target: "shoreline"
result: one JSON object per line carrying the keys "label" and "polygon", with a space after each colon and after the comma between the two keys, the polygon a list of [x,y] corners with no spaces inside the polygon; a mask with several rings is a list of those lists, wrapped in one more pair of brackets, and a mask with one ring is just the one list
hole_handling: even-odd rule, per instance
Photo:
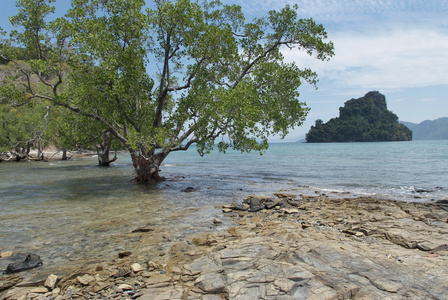
{"label": "shoreline", "polygon": [[[63,154],[63,150],[58,148],[51,146],[42,150],[43,159],[38,158],[38,151],[35,149],[31,149],[29,154],[24,156],[24,157],[17,160],[13,158],[15,154],[13,154],[10,152],[0,152],[0,162],[11,162],[34,161],[38,162],[41,161],[57,161],[62,160]],[[91,157],[97,155],[96,151],[90,150],[67,150],[67,159],[65,160],[77,159],[85,157]]]}
{"label": "shoreline", "polygon": [[[250,299],[261,297],[272,299],[402,299],[407,297],[414,299],[440,298],[448,293],[445,280],[448,270],[448,207],[446,202],[432,203],[415,203],[364,197],[354,198],[333,198],[321,195],[304,196],[288,193],[275,193],[276,197],[250,196],[242,203],[223,206],[224,218],[233,220],[234,226],[219,232],[220,220],[211,220],[217,227],[216,232],[196,234],[181,241],[172,241],[164,248],[158,248],[145,254],[137,250],[118,254],[122,257],[75,271],[71,275],[60,277],[52,287],[45,287],[45,278],[36,282],[24,282],[19,279],[20,273],[2,277],[0,283],[0,296],[6,299],[30,299],[45,296],[60,300],[73,298],[99,299]],[[150,242],[156,245],[162,240],[169,240],[169,236],[159,236],[150,227],[131,233],[140,240],[140,248],[145,249]]]}

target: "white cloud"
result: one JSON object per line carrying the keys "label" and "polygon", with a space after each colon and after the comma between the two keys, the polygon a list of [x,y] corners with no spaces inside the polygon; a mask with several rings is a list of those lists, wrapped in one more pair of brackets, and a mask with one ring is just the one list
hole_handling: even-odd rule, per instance
{"label": "white cloud", "polygon": [[353,32],[341,32],[329,37],[334,42],[336,55],[328,62],[322,62],[311,59],[305,54],[287,50],[283,51],[288,62],[294,60],[301,66],[308,66],[318,72],[320,78],[324,78],[346,86],[356,87],[368,89],[398,89],[414,87],[421,87],[435,85],[448,85],[448,59],[446,59],[448,51],[448,33],[442,32],[413,29],[409,30],[397,29],[393,30],[384,30],[380,32],[375,31],[359,33]]}

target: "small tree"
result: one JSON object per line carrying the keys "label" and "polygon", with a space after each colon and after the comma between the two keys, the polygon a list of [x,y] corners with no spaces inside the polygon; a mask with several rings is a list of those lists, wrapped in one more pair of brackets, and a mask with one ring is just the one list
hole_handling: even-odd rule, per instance
{"label": "small tree", "polygon": [[[298,88],[303,80],[315,85],[317,81],[315,73],[309,69],[300,69],[295,63],[285,63],[282,50],[297,48],[324,61],[333,55],[333,44],[323,42],[327,37],[324,28],[310,19],[298,19],[297,6],[287,6],[280,11],[272,11],[265,17],[247,23],[238,5],[223,5],[218,1],[204,2],[156,0],[145,10],[145,0],[73,0],[71,9],[65,19],[59,19],[47,25],[42,21],[44,13],[51,12],[50,1],[40,0],[42,14],[35,14],[36,1],[18,0],[17,5],[22,8],[13,21],[21,20],[24,32],[15,34],[16,40],[44,55],[39,55],[33,71],[39,74],[40,70],[51,70],[60,76],[49,82],[39,75],[49,88],[48,92],[39,94],[31,89],[27,91],[35,98],[50,99],[54,103],[103,124],[130,152],[136,174],[136,181],[145,183],[161,180],[159,167],[170,152],[186,150],[196,142],[199,154],[203,155],[213,149],[218,138],[217,148],[223,152],[229,147],[243,151],[262,151],[268,147],[267,140],[270,135],[285,136],[290,128],[302,124],[308,112],[305,103],[298,101]],[[70,65],[70,73],[65,77],[64,64]],[[69,87],[61,92],[62,81]],[[51,32],[54,42],[49,44]]]}

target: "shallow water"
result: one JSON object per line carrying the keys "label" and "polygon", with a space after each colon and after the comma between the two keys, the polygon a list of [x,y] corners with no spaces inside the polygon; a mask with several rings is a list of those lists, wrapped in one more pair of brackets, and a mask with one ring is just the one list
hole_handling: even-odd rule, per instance
{"label": "shallow water", "polygon": [[[210,230],[224,230],[230,221],[222,218],[221,205],[237,201],[251,194],[270,194],[282,190],[306,194],[340,192],[350,192],[349,196],[370,195],[406,201],[430,201],[448,198],[448,141],[385,143],[303,144],[297,143],[275,144],[262,156],[256,153],[246,154],[230,151],[225,155],[214,152],[202,158],[192,149],[182,153],[171,153],[162,167],[162,174],[169,180],[153,186],[136,185],[130,182],[133,176],[132,166],[127,155],[123,154],[111,168],[96,168],[96,157],[63,162],[0,163],[0,252],[29,253],[39,254],[44,262],[44,266],[28,273],[46,275],[50,273],[66,274],[73,268],[92,263],[96,264],[116,258],[118,251],[145,253],[149,261],[166,243],[184,240],[192,233]],[[143,227],[156,229],[143,239],[141,234],[132,234],[132,230]],[[212,226],[212,221],[216,216],[226,222],[218,227]],[[186,193],[181,190],[191,186],[195,188],[196,192]],[[2,269],[6,268],[8,260],[2,259],[0,265]],[[416,193],[417,189],[431,190],[431,193]],[[346,198],[346,194],[331,194]]]}

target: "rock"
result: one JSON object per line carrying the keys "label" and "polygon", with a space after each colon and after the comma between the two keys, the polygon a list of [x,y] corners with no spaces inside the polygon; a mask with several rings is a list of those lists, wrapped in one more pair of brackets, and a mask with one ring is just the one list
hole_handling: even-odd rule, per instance
{"label": "rock", "polygon": [[152,228],[138,228],[134,230],[133,229],[132,233],[145,233],[154,231],[154,229]]}
{"label": "rock", "polygon": [[213,223],[213,224],[217,225],[222,224],[222,221],[220,219],[216,218],[214,218]]}
{"label": "rock", "polygon": [[137,273],[144,270],[144,269],[140,264],[136,263],[135,263],[131,266],[131,270],[135,273]]}
{"label": "rock", "polygon": [[183,192],[194,192],[196,189],[193,187],[187,187],[187,188],[180,190]]}
{"label": "rock", "polygon": [[89,285],[94,282],[96,281],[94,277],[88,274],[85,274],[85,275],[77,277],[78,282],[85,286]]}
{"label": "rock", "polygon": [[124,252],[119,252],[118,255],[119,258],[123,258],[131,255],[133,253],[129,251],[122,251]]}
{"label": "rock", "polygon": [[0,257],[2,258],[6,258],[12,256],[13,254],[13,252],[11,251],[6,251],[1,253],[0,252]]}
{"label": "rock", "polygon": [[220,275],[216,273],[211,273],[203,275],[202,275],[196,279],[195,283],[200,289],[206,293],[214,294],[218,294],[222,292],[224,289],[226,285],[221,275]]}
{"label": "rock", "polygon": [[275,196],[279,198],[295,198],[296,196],[295,194],[287,193],[274,193]]}
{"label": "rock", "polygon": [[126,277],[130,275],[131,273],[131,269],[128,267],[121,267],[114,271],[111,275],[112,276],[116,278],[122,277]]}
{"label": "rock", "polygon": [[233,210],[245,211],[249,210],[247,209],[249,208],[244,205],[238,204],[236,202],[232,202],[231,206]]}
{"label": "rock", "polygon": [[48,276],[44,284],[48,289],[53,290],[56,286],[58,280],[58,276],[52,274]]}
{"label": "rock", "polygon": [[298,209],[294,208],[289,209],[285,208],[283,208],[282,211],[283,213],[288,214],[297,214],[301,212]]}
{"label": "rock", "polygon": [[267,199],[265,203],[265,208],[267,209],[271,209],[278,205],[278,202],[273,199]]}
{"label": "rock", "polygon": [[24,261],[20,262],[12,263],[8,265],[6,271],[5,269],[5,273],[9,274],[23,271],[38,267],[43,265],[41,264],[43,264],[39,256],[40,255],[32,254],[28,254]]}
{"label": "rock", "polygon": [[117,288],[123,291],[129,290],[133,290],[133,287],[131,285],[127,284],[119,284]]}
{"label": "rock", "polygon": [[162,265],[159,264],[152,261],[150,261],[147,263],[148,267],[148,271],[159,270],[163,268]]}
{"label": "rock", "polygon": [[48,292],[48,289],[45,287],[38,287],[31,289],[30,292],[33,293],[43,294]]}
{"label": "rock", "polygon": [[61,291],[61,289],[59,288],[54,288],[51,293],[53,297],[55,297],[59,295]]}
{"label": "rock", "polygon": [[232,209],[228,208],[223,208],[222,211],[224,213],[229,213],[233,211]]}
{"label": "rock", "polygon": [[252,197],[249,201],[250,206],[249,211],[252,212],[256,212],[262,210],[264,208],[264,204],[260,198],[256,198]]}

